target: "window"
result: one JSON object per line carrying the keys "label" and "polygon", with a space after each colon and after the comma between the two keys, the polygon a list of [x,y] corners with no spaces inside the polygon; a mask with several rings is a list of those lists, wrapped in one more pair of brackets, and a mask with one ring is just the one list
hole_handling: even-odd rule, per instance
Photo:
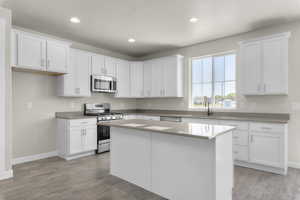
{"label": "window", "polygon": [[206,96],[214,108],[236,108],[236,54],[224,54],[226,55],[210,56],[199,58],[192,58],[192,63],[191,98],[191,108],[204,108],[204,100]]}

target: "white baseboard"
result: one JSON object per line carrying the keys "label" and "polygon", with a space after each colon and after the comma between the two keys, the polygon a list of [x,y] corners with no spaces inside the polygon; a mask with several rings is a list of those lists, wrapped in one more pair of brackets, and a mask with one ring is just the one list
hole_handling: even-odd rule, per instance
{"label": "white baseboard", "polygon": [[64,159],[67,160],[67,161],[76,159],[87,156],[95,155],[95,151],[94,150],[92,151],[87,152],[74,155],[68,156],[62,156],[60,155],[58,156]]}
{"label": "white baseboard", "polygon": [[52,157],[54,157],[58,155],[57,151],[52,151],[54,152],[51,152],[39,154],[29,156],[21,157],[13,159],[12,163],[13,165],[29,162],[33,161],[47,158]]}
{"label": "white baseboard", "polygon": [[6,171],[0,172],[0,180],[8,179],[13,177],[13,170],[11,169]]}
{"label": "white baseboard", "polygon": [[298,162],[288,162],[288,166],[291,168],[293,168],[300,169],[300,163]]}

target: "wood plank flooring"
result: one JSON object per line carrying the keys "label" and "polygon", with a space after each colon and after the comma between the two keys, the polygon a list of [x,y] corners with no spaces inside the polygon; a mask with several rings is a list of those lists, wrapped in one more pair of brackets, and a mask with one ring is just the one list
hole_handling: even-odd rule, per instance
{"label": "wood plank flooring", "polygon": [[[109,153],[96,156],[91,156],[71,161],[65,161],[57,157],[37,161],[14,166],[15,177],[12,179],[0,181],[0,200],[95,200],[161,200],[165,199],[146,191],[134,185],[109,175]],[[249,169],[245,168],[235,167],[235,187],[233,196],[233,200],[300,200],[300,170],[290,168],[287,176],[281,176]]]}

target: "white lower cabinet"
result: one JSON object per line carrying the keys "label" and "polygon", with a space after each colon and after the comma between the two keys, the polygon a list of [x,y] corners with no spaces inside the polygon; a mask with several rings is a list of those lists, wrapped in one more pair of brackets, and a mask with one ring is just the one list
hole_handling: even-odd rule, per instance
{"label": "white lower cabinet", "polygon": [[71,120],[61,119],[57,119],[57,148],[59,156],[67,160],[73,159],[79,157],[92,154],[97,148],[97,124],[96,126],[97,121],[93,118],[94,119],[81,119]]}
{"label": "white lower cabinet", "polygon": [[214,124],[227,125],[237,127],[233,132],[233,154],[236,165],[253,168],[260,170],[269,171],[274,173],[283,174],[287,174],[287,136],[288,124],[268,123],[263,123],[242,121],[220,120],[216,120],[193,118],[183,118],[183,122],[201,123]]}
{"label": "white lower cabinet", "polygon": [[287,163],[287,136],[286,132],[287,127],[283,125],[274,124],[273,128],[270,124],[254,123],[250,123],[250,145],[249,150],[250,162],[256,163],[268,166],[279,168],[284,168],[286,171]]}

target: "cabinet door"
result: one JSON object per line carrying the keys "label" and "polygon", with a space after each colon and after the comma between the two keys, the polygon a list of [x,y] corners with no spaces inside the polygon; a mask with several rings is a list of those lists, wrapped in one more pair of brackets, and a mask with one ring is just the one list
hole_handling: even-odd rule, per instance
{"label": "cabinet door", "polygon": [[153,81],[152,82],[151,93],[151,97],[159,97],[163,96],[163,87],[164,89],[163,82],[163,63],[161,59],[155,59],[157,60],[153,60],[152,67],[152,77]]}
{"label": "cabinet door", "polygon": [[173,57],[167,57],[163,59],[163,65],[164,63],[163,71],[164,69],[163,76],[164,87],[163,92],[163,96],[168,97],[180,97],[183,95],[182,92],[182,80],[181,67],[182,67],[181,63],[182,59],[176,56],[171,56]]}
{"label": "cabinet door", "polygon": [[152,86],[152,62],[150,59],[149,61],[145,61],[143,67],[143,77],[144,97],[151,97],[152,95],[151,96]]}
{"label": "cabinet door", "polygon": [[47,44],[47,71],[54,72],[66,73],[68,69],[69,61],[69,45],[67,45],[63,43],[55,41],[49,41],[48,39]]}
{"label": "cabinet door", "polygon": [[261,133],[251,132],[250,135],[250,162],[269,166],[278,167],[283,167],[283,148],[283,140],[280,136],[280,134],[273,134]]}
{"label": "cabinet door", "polygon": [[18,45],[18,54],[17,65],[23,68],[31,69],[35,70],[44,71],[46,70],[46,40],[37,36],[21,32],[19,32],[17,41]]}
{"label": "cabinet door", "polygon": [[73,154],[80,153],[83,151],[83,133],[84,129],[80,127],[76,128],[70,129],[69,136],[69,154]]}
{"label": "cabinet door", "polygon": [[73,49],[73,54],[74,52],[73,59],[74,74],[75,80],[75,94],[79,96],[89,96],[91,95],[90,90],[90,69],[91,57],[89,53],[87,52],[82,51]]}
{"label": "cabinet door", "polygon": [[130,65],[128,61],[123,60],[119,60],[119,61],[117,65],[117,90],[116,97],[130,97]]}
{"label": "cabinet door", "polygon": [[131,97],[143,97],[143,62],[132,62],[130,63],[131,85]]}
{"label": "cabinet door", "polygon": [[109,76],[115,77],[116,75],[116,71],[117,59],[110,57],[105,57],[105,70],[106,68],[105,72],[106,72],[105,74]]}
{"label": "cabinet door", "polygon": [[105,61],[105,57],[104,56],[95,54],[96,55],[92,55],[91,71],[92,75],[106,75]]}
{"label": "cabinet door", "polygon": [[90,126],[92,127],[87,127],[83,130],[85,130],[84,135],[84,149],[85,151],[89,151],[97,149],[97,126]]}
{"label": "cabinet door", "polygon": [[263,84],[265,94],[288,94],[288,64],[287,47],[288,43],[286,38],[273,38],[275,39],[264,40],[262,43],[263,56],[262,61],[264,81],[264,86]]}
{"label": "cabinet door", "polygon": [[261,43],[259,42],[254,42],[250,43],[244,44],[241,47],[241,78],[242,86],[241,90],[242,94],[246,95],[259,94],[262,92],[262,87],[261,83],[262,79],[261,74],[262,74],[261,65]]}

